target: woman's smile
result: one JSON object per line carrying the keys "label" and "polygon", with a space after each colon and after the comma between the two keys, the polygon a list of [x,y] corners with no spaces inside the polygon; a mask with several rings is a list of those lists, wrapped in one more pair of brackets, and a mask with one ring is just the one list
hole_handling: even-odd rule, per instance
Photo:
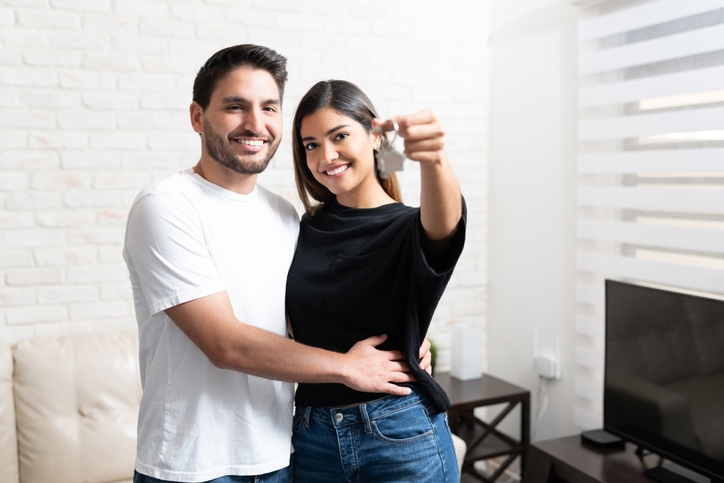
{"label": "woman's smile", "polygon": [[348,169],[349,165],[342,165],[335,168],[325,171],[324,172],[327,176],[332,177],[343,174]]}
{"label": "woman's smile", "polygon": [[367,205],[369,200],[384,192],[376,177],[374,155],[375,146],[379,143],[379,135],[369,131],[359,122],[331,108],[325,107],[305,117],[301,122],[300,131],[306,157],[307,166],[316,180],[337,196],[338,201],[347,206]]}

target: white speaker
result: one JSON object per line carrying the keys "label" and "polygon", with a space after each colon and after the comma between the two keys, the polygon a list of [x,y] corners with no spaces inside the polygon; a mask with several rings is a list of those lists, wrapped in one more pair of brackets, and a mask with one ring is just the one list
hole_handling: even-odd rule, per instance
{"label": "white speaker", "polygon": [[482,339],[483,333],[481,327],[466,325],[456,325],[451,327],[451,364],[450,375],[461,380],[468,380],[480,378],[482,375]]}

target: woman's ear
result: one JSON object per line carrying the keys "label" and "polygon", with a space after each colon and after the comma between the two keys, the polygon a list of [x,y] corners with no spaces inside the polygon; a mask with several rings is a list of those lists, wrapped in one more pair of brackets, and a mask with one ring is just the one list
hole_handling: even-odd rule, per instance
{"label": "woman's ear", "polygon": [[370,133],[372,137],[372,143],[374,151],[378,151],[380,148],[382,138],[381,135],[373,131]]}

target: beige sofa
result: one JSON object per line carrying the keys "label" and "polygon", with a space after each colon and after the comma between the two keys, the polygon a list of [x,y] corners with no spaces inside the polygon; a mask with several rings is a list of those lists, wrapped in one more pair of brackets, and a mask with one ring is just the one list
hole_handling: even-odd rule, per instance
{"label": "beige sofa", "polygon": [[[23,341],[12,347],[0,343],[0,483],[90,483],[131,482],[136,446],[136,424],[141,395],[138,361],[137,331],[128,331]],[[463,441],[454,436],[459,465],[467,448]]]}
{"label": "beige sofa", "polygon": [[0,483],[34,483],[38,482],[71,483],[131,482],[135,454],[137,417],[141,394],[139,374],[137,332],[131,331],[45,339],[26,340],[13,347],[0,344]]}

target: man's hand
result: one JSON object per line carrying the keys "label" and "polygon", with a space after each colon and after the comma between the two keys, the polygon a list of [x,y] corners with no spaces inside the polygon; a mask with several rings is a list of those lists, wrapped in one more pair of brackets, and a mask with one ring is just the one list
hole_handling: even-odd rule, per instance
{"label": "man's hand", "polygon": [[402,396],[410,394],[411,388],[398,386],[394,383],[412,382],[416,380],[408,373],[408,367],[404,360],[404,354],[399,351],[381,351],[375,348],[387,339],[387,335],[380,335],[371,337],[358,342],[344,355],[345,364],[344,377],[344,384],[358,391],[376,393],[385,393]]}

